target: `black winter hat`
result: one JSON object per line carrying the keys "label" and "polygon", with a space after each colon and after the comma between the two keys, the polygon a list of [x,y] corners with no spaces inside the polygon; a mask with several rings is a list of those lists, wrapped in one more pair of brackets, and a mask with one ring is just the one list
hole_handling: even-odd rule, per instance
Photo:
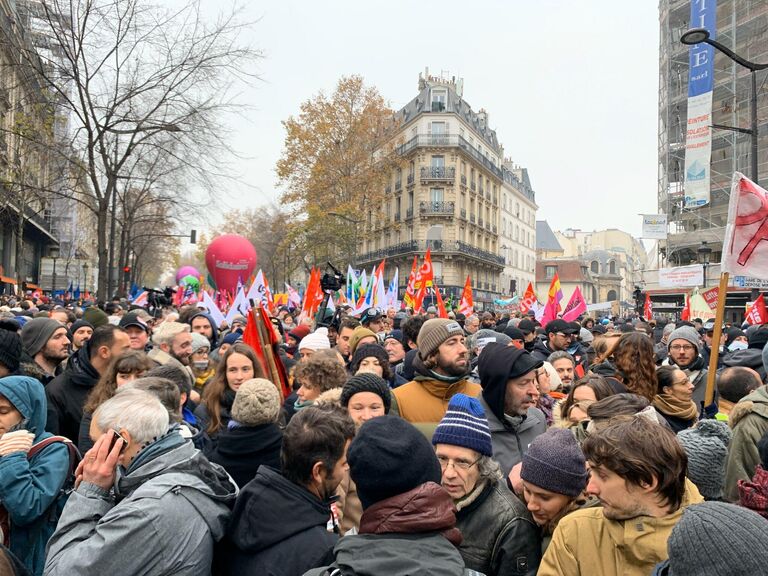
{"label": "black winter hat", "polygon": [[385,414],[388,414],[391,406],[391,394],[390,389],[386,381],[375,374],[364,372],[351,377],[344,385],[342,389],[340,398],[341,406],[346,408],[351,398],[356,394],[362,392],[370,392],[376,394],[381,397],[384,405]]}
{"label": "black winter hat", "polygon": [[433,448],[425,436],[409,423],[397,416],[382,416],[365,422],[360,428],[349,448],[347,458],[350,468],[351,479],[355,482],[363,510],[376,503],[409,491],[427,482],[441,483],[442,472]]}
{"label": "black winter hat", "polygon": [[748,339],[748,348],[762,350],[768,342],[768,326],[763,325],[751,332],[747,331]]}
{"label": "black winter hat", "polygon": [[6,367],[11,374],[17,372],[19,368],[20,360],[22,353],[22,344],[21,339],[18,333],[0,328],[0,364]]}
{"label": "black winter hat", "polygon": [[500,421],[504,422],[504,402],[508,380],[519,377],[543,366],[543,362],[538,360],[525,350],[507,346],[497,343],[489,343],[483,350],[479,357],[478,364],[478,372],[480,377],[483,397],[493,413]]}
{"label": "black winter hat", "polygon": [[525,336],[524,332],[520,329],[510,324],[508,324],[504,330],[503,333],[507,336],[512,340],[524,340]]}
{"label": "black winter hat", "polygon": [[366,344],[357,347],[350,362],[350,372],[354,374],[358,369],[361,362],[368,357],[374,357],[378,359],[382,366],[389,364],[389,359],[386,351],[380,344]]}

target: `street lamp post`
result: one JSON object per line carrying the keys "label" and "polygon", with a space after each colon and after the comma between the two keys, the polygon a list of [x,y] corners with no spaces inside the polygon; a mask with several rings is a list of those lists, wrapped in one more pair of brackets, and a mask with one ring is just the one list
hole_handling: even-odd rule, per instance
{"label": "street lamp post", "polygon": [[707,284],[707,273],[710,262],[711,257],[712,249],[708,247],[707,241],[702,241],[702,243],[697,250],[698,259],[699,263],[703,265],[703,287],[706,288]]}
{"label": "street lamp post", "polygon": [[57,260],[60,256],[60,252],[59,247],[55,246],[51,246],[49,250],[49,256],[53,261],[52,281],[51,288],[51,294],[52,298],[55,297],[56,283],[57,277],[56,268]]}
{"label": "street lamp post", "polygon": [[84,291],[88,291],[88,281],[89,283],[88,276],[89,266],[87,262],[82,265],[84,276]]}
{"label": "street lamp post", "polygon": [[768,68],[768,63],[760,64],[752,62],[735,53],[727,47],[710,37],[710,32],[704,28],[695,28],[687,31],[681,36],[680,41],[686,45],[695,45],[701,43],[705,43],[712,46],[729,57],[733,61],[750,70],[751,74],[751,96],[750,101],[751,105],[750,114],[751,118],[750,129],[714,124],[710,125],[714,128],[725,129],[751,135],[751,179],[758,184],[758,133],[757,102],[757,85],[756,72]]}

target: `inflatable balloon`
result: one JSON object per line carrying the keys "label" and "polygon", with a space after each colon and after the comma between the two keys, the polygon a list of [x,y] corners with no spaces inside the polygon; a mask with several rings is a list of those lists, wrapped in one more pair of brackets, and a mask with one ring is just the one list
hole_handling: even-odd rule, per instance
{"label": "inflatable balloon", "polygon": [[187,265],[180,267],[176,274],[175,278],[177,283],[180,283],[181,279],[185,277],[190,275],[196,278],[200,278],[200,272],[194,267],[190,265]]}
{"label": "inflatable balloon", "polygon": [[206,251],[206,264],[209,272],[219,290],[232,292],[236,291],[238,282],[246,283],[257,264],[257,253],[250,241],[240,235],[232,234],[226,234],[215,238],[208,247]]}
{"label": "inflatable balloon", "polygon": [[198,277],[192,275],[188,275],[180,279],[179,283],[181,286],[188,287],[192,289],[197,292],[200,288],[200,282]]}

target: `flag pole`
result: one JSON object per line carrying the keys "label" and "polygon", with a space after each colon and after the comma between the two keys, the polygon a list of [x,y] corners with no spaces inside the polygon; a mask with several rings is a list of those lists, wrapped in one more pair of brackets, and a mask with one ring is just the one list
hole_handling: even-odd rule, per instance
{"label": "flag pole", "polygon": [[711,405],[714,400],[715,381],[722,333],[722,329],[729,276],[729,272],[722,272],[720,278],[718,298],[713,336],[707,378],[705,397],[705,406]]}

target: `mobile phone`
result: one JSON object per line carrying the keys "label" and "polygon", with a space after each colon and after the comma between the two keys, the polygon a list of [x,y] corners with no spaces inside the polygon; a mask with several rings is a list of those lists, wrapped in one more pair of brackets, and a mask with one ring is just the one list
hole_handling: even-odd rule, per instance
{"label": "mobile phone", "polygon": [[120,434],[119,430],[113,428],[108,431],[112,434],[110,441],[109,451],[111,452],[115,445],[118,439],[123,440],[122,445],[120,452],[123,452],[127,446],[127,444]]}

